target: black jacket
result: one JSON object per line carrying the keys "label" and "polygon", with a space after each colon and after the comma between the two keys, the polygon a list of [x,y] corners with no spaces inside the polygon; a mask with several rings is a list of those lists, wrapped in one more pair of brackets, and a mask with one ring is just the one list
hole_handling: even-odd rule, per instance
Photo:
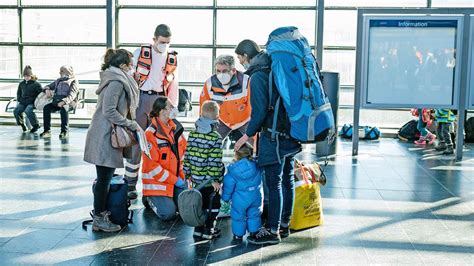
{"label": "black jacket", "polygon": [[19,84],[17,92],[17,99],[19,103],[25,105],[34,104],[34,102],[39,93],[41,93],[42,89],[42,87],[40,83],[33,79],[28,81],[24,80],[21,82]]}
{"label": "black jacket", "polygon": [[[275,107],[279,95],[274,82],[273,85],[272,99],[269,99],[269,83],[268,85],[271,62],[271,58],[264,52],[262,52],[251,60],[250,68],[244,73],[250,76],[250,97],[252,109],[251,112],[251,118],[246,132],[248,136],[253,136],[258,132],[272,128],[272,126],[274,115],[274,111],[269,109],[269,106]],[[289,135],[290,133],[289,119],[282,101],[280,99],[280,105],[277,120],[277,131]]]}

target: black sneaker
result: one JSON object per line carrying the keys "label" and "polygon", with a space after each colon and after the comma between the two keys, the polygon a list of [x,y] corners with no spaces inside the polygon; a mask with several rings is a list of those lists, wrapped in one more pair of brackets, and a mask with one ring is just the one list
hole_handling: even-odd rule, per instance
{"label": "black sneaker", "polygon": [[24,134],[25,133],[29,130],[28,129],[24,124],[20,124],[20,125]]}
{"label": "black sneaker", "polygon": [[127,192],[128,199],[133,200],[137,199],[138,195],[138,193],[136,189],[136,186],[128,186],[128,194]]}
{"label": "black sneaker", "polygon": [[66,139],[69,135],[68,136],[68,131],[62,131],[59,136],[60,139]]}
{"label": "black sneaker", "polygon": [[452,146],[451,147],[449,146],[443,151],[443,155],[450,155],[454,154],[454,150]]}
{"label": "black sneaker", "polygon": [[279,233],[281,238],[285,238],[289,237],[290,233],[290,231],[289,227],[284,227],[280,226],[280,228]]}
{"label": "black sneaker", "polygon": [[220,236],[221,234],[221,233],[220,229],[216,228],[211,229],[205,228],[203,232],[202,233],[201,238],[209,240],[214,239]]}
{"label": "black sneaker", "polygon": [[443,151],[447,149],[447,145],[444,143],[445,144],[440,144],[436,147],[435,148],[436,151]]}
{"label": "black sneaker", "polygon": [[240,236],[234,235],[233,238],[234,241],[242,241],[243,240],[243,236]]}
{"label": "black sneaker", "polygon": [[204,226],[198,226],[200,227],[195,227],[193,235],[194,237],[203,238]]}
{"label": "black sneaker", "polygon": [[30,133],[36,133],[41,126],[37,125],[35,125],[35,127],[34,125],[30,131]]}
{"label": "black sneaker", "polygon": [[254,234],[247,238],[247,241],[252,244],[258,245],[267,244],[279,244],[281,241],[280,235],[271,233],[271,232],[264,228],[262,228],[258,233]]}
{"label": "black sneaker", "polygon": [[47,130],[49,131],[45,131],[42,133],[40,135],[41,138],[50,138],[51,136],[51,131]]}

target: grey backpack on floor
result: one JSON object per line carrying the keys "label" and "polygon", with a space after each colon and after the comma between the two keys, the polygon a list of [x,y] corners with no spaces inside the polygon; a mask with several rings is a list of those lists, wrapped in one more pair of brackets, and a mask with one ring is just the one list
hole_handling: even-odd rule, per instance
{"label": "grey backpack on floor", "polygon": [[207,212],[203,210],[202,202],[202,195],[199,190],[208,184],[212,179],[201,184],[195,188],[188,189],[180,193],[178,197],[178,204],[179,214],[185,224],[192,227],[196,227],[203,226],[212,208],[212,200],[215,194],[215,191],[211,196],[210,205]]}

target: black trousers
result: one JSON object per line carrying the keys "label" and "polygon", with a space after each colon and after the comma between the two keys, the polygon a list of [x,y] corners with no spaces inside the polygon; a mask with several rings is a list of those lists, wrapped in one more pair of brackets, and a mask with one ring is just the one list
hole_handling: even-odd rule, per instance
{"label": "black trousers", "polygon": [[59,111],[60,112],[61,122],[61,132],[67,131],[68,129],[68,110],[65,108],[70,108],[67,106],[65,106],[61,108],[56,105],[57,104],[51,103],[44,106],[43,113],[43,117],[44,131],[49,131],[51,127],[51,113]]}
{"label": "black trousers", "polygon": [[106,205],[107,197],[109,192],[110,184],[112,178],[116,168],[111,168],[103,166],[96,165],[97,178],[96,183],[94,189],[94,213],[98,214],[106,210]]}
{"label": "black trousers", "polygon": [[[218,192],[214,193],[214,188],[211,186],[207,187],[205,187],[200,190],[202,196],[203,204],[203,210],[207,212],[209,208],[210,204],[211,206],[211,212],[207,219],[205,224],[206,228],[213,228],[214,224],[220,208],[220,195]],[[211,194],[215,194],[214,196]],[[211,202],[212,199],[212,204]]]}

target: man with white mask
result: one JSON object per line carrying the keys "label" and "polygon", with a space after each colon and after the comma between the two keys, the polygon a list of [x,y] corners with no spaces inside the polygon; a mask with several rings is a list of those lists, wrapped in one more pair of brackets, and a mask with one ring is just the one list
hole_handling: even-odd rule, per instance
{"label": "man with white mask", "polygon": [[212,100],[218,103],[220,107],[219,125],[217,131],[223,139],[229,135],[232,131],[236,131],[240,137],[245,134],[251,111],[250,100],[249,98],[250,94],[248,83],[249,77],[241,72],[236,70],[234,57],[230,55],[220,55],[215,62],[215,74],[210,77],[205,83],[200,98],[200,106],[207,100]]}
{"label": "man with white mask", "polygon": [[[170,27],[164,24],[159,24],[155,30],[152,44],[143,45],[134,52],[134,71],[133,75],[138,84],[140,90],[139,103],[136,114],[136,120],[142,129],[145,131],[149,124],[149,115],[153,105],[158,96],[167,96],[174,108],[171,111],[170,118],[175,119],[178,113],[177,107],[178,103],[178,82],[177,53],[169,49],[171,37],[171,32]],[[129,185],[129,189],[128,198],[135,199],[138,197],[136,187],[141,159],[141,153],[139,145],[135,145],[133,151],[132,159],[128,160],[125,165],[125,176]]]}

